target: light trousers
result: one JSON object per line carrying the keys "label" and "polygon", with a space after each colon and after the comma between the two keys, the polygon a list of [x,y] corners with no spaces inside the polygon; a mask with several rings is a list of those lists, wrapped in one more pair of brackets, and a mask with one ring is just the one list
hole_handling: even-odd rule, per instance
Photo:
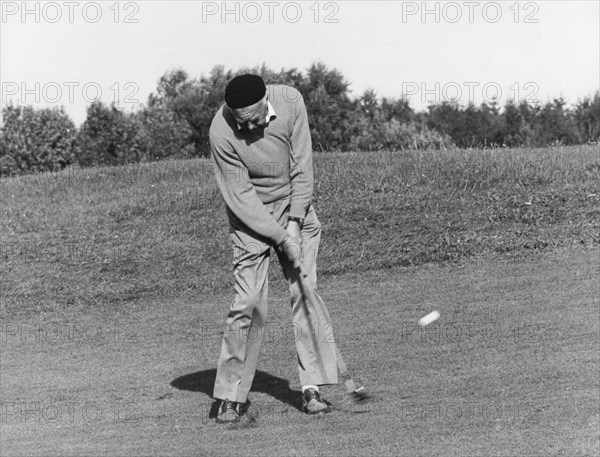
{"label": "light trousers", "polygon": [[[230,307],[224,327],[224,333],[213,394],[216,399],[229,400],[244,403],[247,399],[255,374],[260,348],[267,323],[268,275],[271,245],[247,228],[228,210],[230,226],[230,236],[233,246],[233,259],[236,295]],[[326,308],[320,310],[313,308],[311,303],[304,300],[297,276],[292,263],[276,250],[284,275],[288,282],[292,309],[292,322],[294,329],[300,385],[315,385],[334,384],[338,382],[333,332]],[[321,232],[321,225],[312,205],[307,214],[301,231],[303,242],[302,263],[312,285],[316,287],[316,262]],[[289,207],[289,199],[266,206],[277,221],[285,228]]]}

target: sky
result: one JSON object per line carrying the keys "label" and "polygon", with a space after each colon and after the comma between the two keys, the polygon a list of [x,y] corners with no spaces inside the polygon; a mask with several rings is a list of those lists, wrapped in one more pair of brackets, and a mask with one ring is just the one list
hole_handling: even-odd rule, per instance
{"label": "sky", "polygon": [[433,2],[411,1],[231,1],[223,2],[146,0],[138,1],[0,1],[0,85],[2,102],[53,107],[63,106],[78,126],[85,120],[86,108],[95,98],[131,111],[147,101],[148,95],[155,91],[159,77],[169,70],[184,69],[192,78],[207,75],[216,64],[232,70],[264,64],[274,70],[297,68],[303,71],[317,61],[340,71],[349,83],[353,97],[371,88],[381,97],[407,98],[415,111],[445,100],[466,103],[510,99],[544,103],[556,97],[564,97],[571,104],[600,90],[600,1],[449,1]]}

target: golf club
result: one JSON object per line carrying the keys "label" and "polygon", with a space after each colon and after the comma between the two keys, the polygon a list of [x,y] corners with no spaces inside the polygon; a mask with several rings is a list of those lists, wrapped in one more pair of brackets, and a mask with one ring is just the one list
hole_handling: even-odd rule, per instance
{"label": "golf club", "polygon": [[[361,385],[357,385],[351,376],[337,344],[334,339],[333,343],[336,353],[337,367],[344,382],[347,392],[355,403],[361,403],[368,400],[372,397],[368,392],[365,387]],[[328,318],[328,313],[320,297],[315,293],[314,289],[311,285],[308,277],[301,266],[300,262],[295,262],[294,266],[298,273],[299,282],[304,299],[312,305],[319,315],[319,320],[331,321]]]}

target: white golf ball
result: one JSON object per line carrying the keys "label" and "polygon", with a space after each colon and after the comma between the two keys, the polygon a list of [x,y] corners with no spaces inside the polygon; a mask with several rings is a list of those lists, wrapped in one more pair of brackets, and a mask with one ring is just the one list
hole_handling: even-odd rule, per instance
{"label": "white golf ball", "polygon": [[432,312],[421,318],[418,322],[419,325],[424,327],[430,324],[435,321],[440,317],[440,313],[437,310]]}

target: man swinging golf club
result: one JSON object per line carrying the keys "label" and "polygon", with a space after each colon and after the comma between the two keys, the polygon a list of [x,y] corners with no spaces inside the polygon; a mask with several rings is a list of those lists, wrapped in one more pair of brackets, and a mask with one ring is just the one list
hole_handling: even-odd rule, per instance
{"label": "man swinging golf club", "polygon": [[316,260],[320,238],[321,226],[311,202],[314,184],[311,140],[305,104],[299,92],[292,87],[284,85],[266,85],[258,75],[245,74],[232,79],[226,87],[224,105],[218,110],[211,124],[209,135],[217,182],[226,204],[232,245],[236,295],[227,315],[213,394],[214,399],[221,400],[216,422],[237,422],[249,407],[248,395],[254,378],[264,328],[267,318],[268,273],[271,246],[275,248],[290,290],[300,383],[302,388],[302,409],[308,414],[323,414],[331,411],[331,404],[320,397],[318,385],[337,384],[336,354],[330,329],[313,328],[318,316],[313,302],[303,299],[296,266],[300,262],[312,284],[316,284]]}

